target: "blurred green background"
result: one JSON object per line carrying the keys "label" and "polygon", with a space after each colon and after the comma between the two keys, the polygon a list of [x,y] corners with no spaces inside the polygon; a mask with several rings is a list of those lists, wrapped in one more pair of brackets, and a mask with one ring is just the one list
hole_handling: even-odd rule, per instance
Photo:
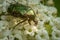
{"label": "blurred green background", "polygon": [[59,18],[60,16],[60,0],[53,0],[56,8],[57,8],[58,12],[57,14]]}

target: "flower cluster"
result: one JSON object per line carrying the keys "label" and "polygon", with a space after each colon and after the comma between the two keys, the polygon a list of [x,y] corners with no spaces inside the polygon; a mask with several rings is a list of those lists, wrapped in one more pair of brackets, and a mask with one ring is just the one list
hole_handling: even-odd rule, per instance
{"label": "flower cluster", "polygon": [[[0,16],[1,14],[0,19],[1,19],[0,22],[0,40],[60,40],[60,17],[57,17],[57,9],[53,6],[48,6],[44,5],[41,3],[39,2],[42,0],[14,0],[16,1],[12,0],[5,0],[1,3],[3,4],[0,4]],[[38,21],[38,22],[37,26],[33,25],[34,23],[32,22],[31,21],[32,25],[29,25],[27,21],[24,22],[15,27],[15,25],[19,23],[21,21],[23,21],[19,18],[18,18],[8,15],[7,16],[3,15],[1,15],[3,11],[4,13],[5,11],[5,15],[7,13],[7,8],[9,7],[10,3],[15,3],[16,2],[26,5],[30,6],[34,11],[36,14],[36,18]]]}

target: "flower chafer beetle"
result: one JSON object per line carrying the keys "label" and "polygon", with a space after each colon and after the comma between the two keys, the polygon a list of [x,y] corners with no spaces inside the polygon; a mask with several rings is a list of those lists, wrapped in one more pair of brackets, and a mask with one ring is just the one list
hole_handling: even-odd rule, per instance
{"label": "flower chafer beetle", "polygon": [[[35,18],[36,18],[36,15],[32,8],[28,6],[22,4],[16,3],[14,4],[10,4],[10,5],[7,9],[7,13],[8,11],[9,15],[11,15],[15,17],[19,17],[23,19],[23,21],[21,22],[20,23],[24,22],[27,20],[28,20],[28,22],[31,26],[31,22],[32,20],[35,24],[36,26],[38,22],[37,21]],[[18,23],[18,24],[19,24],[19,23]]]}

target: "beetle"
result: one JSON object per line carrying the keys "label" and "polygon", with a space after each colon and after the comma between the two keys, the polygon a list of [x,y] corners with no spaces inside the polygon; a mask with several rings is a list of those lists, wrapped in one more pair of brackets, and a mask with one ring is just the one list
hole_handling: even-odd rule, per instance
{"label": "beetle", "polygon": [[36,26],[38,22],[36,19],[36,15],[33,9],[29,6],[23,5],[24,4],[15,3],[13,4],[9,4],[11,5],[7,8],[7,13],[8,11],[9,15],[15,16],[13,17],[19,17],[23,19],[23,21],[18,23],[17,25],[21,23],[26,21],[27,19],[28,21],[28,22],[31,26],[31,22],[32,20],[35,24]]}

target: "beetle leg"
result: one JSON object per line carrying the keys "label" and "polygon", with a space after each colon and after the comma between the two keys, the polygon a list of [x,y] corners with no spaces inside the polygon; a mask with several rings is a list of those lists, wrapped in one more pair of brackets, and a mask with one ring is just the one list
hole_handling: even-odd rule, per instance
{"label": "beetle leg", "polygon": [[28,22],[31,26],[31,20],[29,18]]}
{"label": "beetle leg", "polygon": [[20,22],[16,24],[18,25],[15,25],[13,29],[15,29],[15,27],[22,23],[26,21],[27,19],[24,20]]}
{"label": "beetle leg", "polygon": [[33,20],[35,23],[36,26],[38,23],[38,21],[34,19]]}

